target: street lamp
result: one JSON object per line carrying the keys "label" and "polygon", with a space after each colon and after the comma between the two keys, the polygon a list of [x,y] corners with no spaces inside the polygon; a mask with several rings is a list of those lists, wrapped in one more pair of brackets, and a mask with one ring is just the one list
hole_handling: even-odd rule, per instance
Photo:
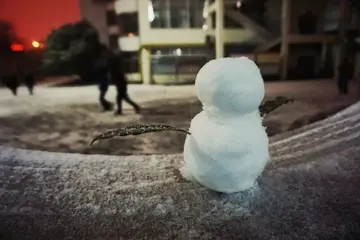
{"label": "street lamp", "polygon": [[40,47],[40,43],[37,41],[32,41],[32,46],[35,48],[39,48]]}

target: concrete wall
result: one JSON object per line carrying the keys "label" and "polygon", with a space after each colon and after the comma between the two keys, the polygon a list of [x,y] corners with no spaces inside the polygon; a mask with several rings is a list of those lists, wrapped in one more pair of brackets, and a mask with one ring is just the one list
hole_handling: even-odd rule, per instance
{"label": "concrete wall", "polygon": [[123,51],[139,51],[140,49],[140,37],[136,36],[131,36],[133,37],[119,37],[118,41],[120,49]]}
{"label": "concrete wall", "polygon": [[[137,12],[138,10],[138,1],[136,0],[116,0],[114,4],[115,10],[116,14],[125,13]],[[143,1],[146,2],[148,1]]]}
{"label": "concrete wall", "polygon": [[92,0],[79,0],[81,14],[82,18],[89,20],[92,23],[99,33],[101,42],[107,45],[109,44],[109,33],[108,27],[106,21],[106,11],[107,5],[105,1],[103,2],[96,2]]}

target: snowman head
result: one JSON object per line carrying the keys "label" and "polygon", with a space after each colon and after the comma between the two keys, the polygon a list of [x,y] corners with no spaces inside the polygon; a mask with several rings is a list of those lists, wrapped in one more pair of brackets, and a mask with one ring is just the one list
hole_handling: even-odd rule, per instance
{"label": "snowman head", "polygon": [[246,57],[240,57],[238,58],[223,58],[212,60],[203,66],[197,75],[195,85],[196,90],[199,100],[202,102],[204,110],[216,115],[217,114],[233,115],[240,114],[240,115],[252,112],[259,107],[264,97],[265,91],[264,82],[259,69],[253,61]]}

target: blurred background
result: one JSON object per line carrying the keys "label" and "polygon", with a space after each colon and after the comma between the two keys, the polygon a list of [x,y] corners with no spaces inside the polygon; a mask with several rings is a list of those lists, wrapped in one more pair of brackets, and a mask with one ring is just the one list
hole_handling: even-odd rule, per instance
{"label": "blurred background", "polygon": [[[357,63],[353,73],[359,73],[359,31],[360,25],[359,2],[355,0],[321,0],[317,1],[303,0],[182,0],[66,0],[55,4],[44,0],[25,1],[21,0],[1,0],[0,14],[1,20],[0,32],[2,48],[0,58],[1,72],[17,71],[21,72],[39,70],[47,36],[54,30],[67,23],[73,23],[82,19],[88,20],[98,32],[100,41],[114,50],[122,52],[125,57],[125,69],[130,82],[148,84],[169,84],[192,83],[197,72],[205,62],[216,57],[227,57],[245,55],[255,60],[261,69],[265,79],[298,79],[333,78],[336,74],[336,67],[342,55],[346,55]],[[65,71],[57,71],[57,75],[72,74]]]}
{"label": "blurred background", "polygon": [[[215,58],[245,56],[254,60],[259,67],[265,80],[266,101],[280,95],[296,99],[294,103],[277,109],[263,120],[269,135],[291,130],[322,119],[359,100],[360,92],[360,0],[150,0],[66,0],[58,1],[36,0],[0,0],[0,77],[4,78],[0,85],[0,144],[15,147],[65,152],[116,154],[146,154],[182,152],[185,135],[169,132],[114,139],[102,142],[90,149],[88,145],[94,135],[109,129],[138,123],[149,124],[168,124],[181,128],[188,128],[193,117],[202,110],[193,85],[198,71],[208,61]],[[117,117],[102,111],[99,105],[99,78],[95,77],[94,69],[101,65],[101,48],[122,56],[122,62],[117,66],[124,71],[129,84],[127,93],[141,106],[141,114],[135,114],[126,102],[124,106],[124,114]],[[30,89],[36,83],[34,95],[22,94],[22,82],[15,79],[25,79],[24,83]],[[109,88],[106,98],[115,99],[119,91],[118,83],[116,88]],[[16,97],[6,88],[19,89]]]}

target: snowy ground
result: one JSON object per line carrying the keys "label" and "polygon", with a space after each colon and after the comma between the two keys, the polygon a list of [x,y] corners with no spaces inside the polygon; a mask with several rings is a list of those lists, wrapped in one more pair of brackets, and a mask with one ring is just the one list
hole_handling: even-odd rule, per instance
{"label": "snowy ground", "polygon": [[[98,96],[99,92],[97,86],[58,87],[52,87],[40,86],[35,89],[35,96],[29,96],[26,87],[20,87],[18,97],[14,98],[8,89],[0,89],[0,116],[4,116],[11,115],[15,113],[32,112],[40,112],[53,109],[54,108],[74,104],[82,105],[85,104],[94,104],[98,105]],[[143,102],[173,98],[185,98],[191,96],[195,96],[195,90],[192,85],[184,86],[174,86],[170,87],[162,86],[130,85],[129,89],[129,93],[135,101]],[[110,101],[115,101],[116,92],[114,87],[110,87],[107,97]],[[130,106],[125,105],[125,109]]]}
{"label": "snowy ground", "polygon": [[272,160],[254,188],[246,192],[232,195],[222,195],[207,190],[197,185],[179,179],[176,171],[182,164],[182,155],[127,156],[123,157],[115,156],[50,153],[0,147],[0,238],[16,240],[33,239],[95,239],[245,239],[259,240],[270,239],[292,240],[303,239],[356,239],[360,234],[360,193],[358,185],[360,178],[360,102],[324,121],[313,124],[289,134],[285,133],[272,138],[270,147]]}
{"label": "snowy ground", "polygon": [[[110,129],[136,123],[150,124],[155,123],[169,124],[182,128],[188,128],[191,118],[201,110],[201,106],[195,96],[195,90],[193,86],[157,86],[131,85],[129,91],[134,100],[140,102],[144,109],[142,115],[135,115],[126,104],[125,116],[115,117],[110,113],[101,112],[97,102],[98,89],[94,86],[80,87],[37,87],[35,96],[29,96],[24,88],[20,89],[18,97],[14,98],[7,89],[0,89],[0,145],[58,152],[95,153],[119,155],[177,153],[182,152],[185,135],[171,132],[148,134],[140,136],[114,139],[101,142],[89,149],[88,145],[94,134]],[[266,117],[265,122],[271,135],[291,129],[297,128],[308,123],[321,119],[356,101],[357,99],[354,87],[351,95],[346,97],[338,97],[334,82],[324,81],[303,82],[270,83],[266,85],[268,97],[283,95],[296,99],[294,104],[283,107]],[[113,100],[116,92],[111,88],[107,99]]]}

